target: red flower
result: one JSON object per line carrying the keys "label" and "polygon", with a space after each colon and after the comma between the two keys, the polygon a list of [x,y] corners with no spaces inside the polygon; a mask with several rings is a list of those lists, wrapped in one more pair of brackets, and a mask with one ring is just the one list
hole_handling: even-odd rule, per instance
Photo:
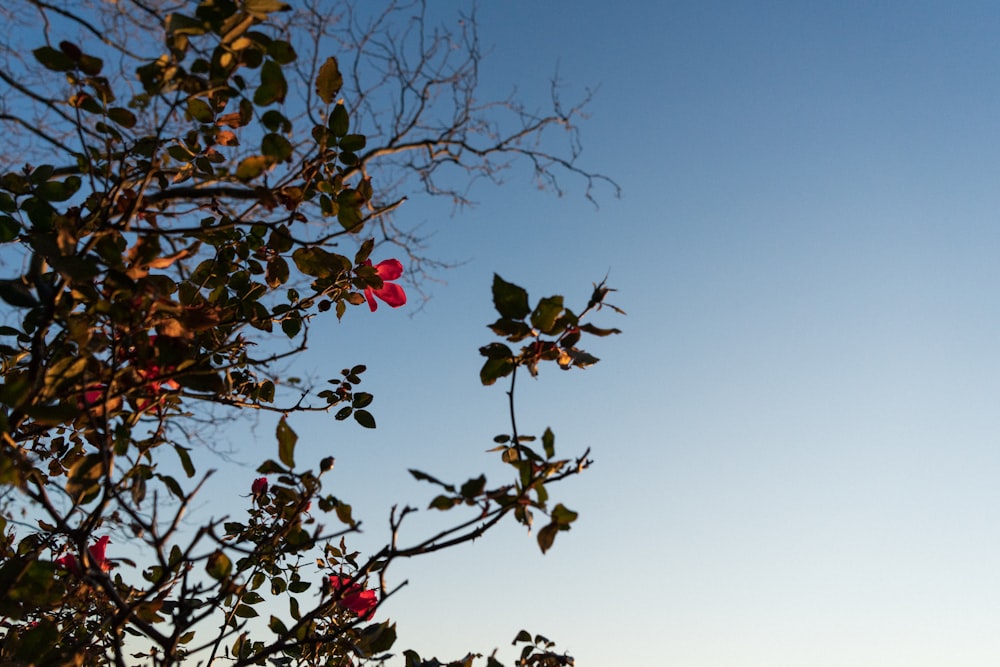
{"label": "red flower", "polygon": [[[180,385],[176,380],[172,379],[162,380],[159,365],[151,365],[145,368],[139,368],[137,372],[144,382],[143,386],[146,391],[155,396],[155,398],[150,398],[140,397],[135,399],[135,405],[137,410],[142,411],[155,404],[160,402],[160,395],[165,388],[175,391],[180,389]],[[173,372],[174,368],[169,366],[167,372]],[[159,405],[155,405],[156,412],[159,412]]]}
{"label": "red flower", "polygon": [[[403,273],[402,264],[396,259],[387,259],[374,266],[377,274],[383,281],[383,287],[376,289],[367,286],[364,291],[366,299],[373,313],[377,308],[376,296],[392,307],[400,307],[406,303],[406,296],[402,287],[389,281],[398,279]],[[365,265],[372,266],[371,260],[366,260]]]}
{"label": "red flower", "polygon": [[263,495],[267,493],[268,487],[268,481],[264,476],[255,480],[252,484],[251,490],[254,497],[258,497]]}
{"label": "red flower", "polygon": [[333,589],[334,595],[338,597],[337,603],[340,607],[353,613],[365,620],[372,618],[377,602],[376,591],[363,589],[358,583],[351,584],[349,578],[331,575],[330,579]]}
{"label": "red flower", "polygon": [[[108,572],[112,566],[106,557],[106,548],[111,539],[107,536],[103,536],[94,544],[90,546],[88,550],[92,564],[98,567],[101,571]],[[80,563],[76,556],[71,554],[68,554],[57,559],[54,561],[64,567],[73,574],[79,576],[81,573]]]}

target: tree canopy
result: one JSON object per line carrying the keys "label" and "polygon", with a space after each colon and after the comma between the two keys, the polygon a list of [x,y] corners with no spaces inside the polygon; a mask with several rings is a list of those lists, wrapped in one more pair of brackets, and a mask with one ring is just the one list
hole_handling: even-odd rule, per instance
{"label": "tree canopy", "polygon": [[[509,166],[526,165],[544,185],[559,190],[562,176],[580,177],[588,189],[611,180],[578,167],[575,122],[581,106],[564,107],[554,95],[551,113],[531,114],[514,99],[482,103],[475,96],[480,51],[474,16],[465,17],[457,34],[427,25],[422,3],[391,4],[380,13],[346,4],[304,3],[296,10],[279,0],[84,3],[26,0],[5,8],[12,26],[24,21],[41,28],[11,36],[2,53],[0,117],[12,147],[0,161],[0,238],[5,276],[0,282],[4,318],[0,340],[0,656],[7,665],[216,664],[342,665],[380,663],[402,653],[408,667],[445,664],[395,646],[396,632],[383,607],[396,592],[390,565],[474,540],[508,517],[532,529],[543,553],[576,520],[576,513],[550,497],[550,488],[588,468],[590,452],[558,457],[552,429],[536,435],[518,432],[514,397],[517,374],[551,361],[563,369],[584,368],[599,360],[579,346],[584,337],[619,333],[591,322],[613,290],[598,281],[588,302],[572,309],[558,294],[532,301],[524,288],[495,275],[491,292],[498,319],[488,325],[497,340],[482,345],[481,383],[508,382],[509,431],[491,438],[493,450],[510,474],[494,483],[481,473],[454,483],[414,469],[411,476],[435,488],[426,508],[453,516],[445,527],[410,544],[400,541],[399,528],[415,508],[394,506],[384,547],[364,555],[350,545],[359,524],[348,501],[323,491],[322,478],[334,465],[330,456],[309,467],[296,457],[295,414],[307,411],[329,412],[332,419],[374,429],[373,395],[362,388],[366,364],[378,362],[378,350],[362,350],[322,387],[289,384],[286,369],[329,317],[347,321],[384,306],[401,308],[433,262],[400,208],[416,191],[468,204],[468,184],[479,178],[498,180]],[[192,433],[202,423],[224,423],[246,408],[277,415],[272,451],[245,485],[246,515],[191,525],[185,514],[209,477]],[[522,631],[520,665],[572,665],[547,638]],[[566,149],[549,151],[542,135],[555,128],[567,132]],[[471,651],[454,665],[500,661]],[[123,542],[142,555],[133,559],[114,553]]]}

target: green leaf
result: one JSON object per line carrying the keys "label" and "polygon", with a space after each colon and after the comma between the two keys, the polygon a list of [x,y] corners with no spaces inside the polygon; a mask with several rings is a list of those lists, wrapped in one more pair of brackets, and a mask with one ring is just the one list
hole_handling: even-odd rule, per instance
{"label": "green leaf", "polygon": [[557,319],[563,309],[563,296],[553,296],[541,299],[531,315],[531,322],[533,327],[546,334],[553,334],[558,333],[556,326]]}
{"label": "green leaf", "polygon": [[544,450],[547,458],[551,459],[555,455],[554,444],[554,435],[550,428],[547,427],[541,438]]}
{"label": "green leaf", "polygon": [[240,605],[236,607],[234,612],[236,616],[243,618],[253,618],[259,616],[258,612],[250,606],[244,605]]}
{"label": "green leaf", "polygon": [[181,34],[198,35],[206,34],[206,25],[200,21],[185,15],[174,13],[167,16],[166,27],[167,33],[173,35]]}
{"label": "green leaf", "polygon": [[354,526],[355,522],[352,517],[352,508],[349,504],[337,501],[335,512],[339,520],[346,525]]}
{"label": "green leaf", "polygon": [[282,417],[277,425],[276,434],[279,446],[279,457],[280,461],[291,469],[295,468],[294,459],[294,450],[297,440],[297,435],[287,423],[286,417]]}
{"label": "green leaf", "polygon": [[361,409],[354,411],[353,415],[355,420],[362,426],[366,428],[372,429],[376,428],[376,423],[374,417],[368,411]]}
{"label": "green leaf", "polygon": [[59,50],[48,46],[44,46],[36,49],[32,53],[38,62],[48,69],[55,71],[69,71],[75,68],[76,62],[66,54]]}
{"label": "green leaf", "polygon": [[507,376],[514,370],[515,365],[511,359],[488,359],[480,371],[480,378],[483,385],[491,385],[495,383],[497,379]]}
{"label": "green leaf", "polygon": [[280,64],[288,64],[296,60],[297,56],[292,46],[289,42],[281,40],[272,40],[267,46],[267,55]]}
{"label": "green leaf", "polygon": [[389,650],[394,644],[397,638],[395,624],[387,621],[382,623],[365,627],[362,631],[362,640],[367,643],[369,652],[373,654],[383,653]]}
{"label": "green leaf", "polygon": [[276,0],[245,0],[245,7],[247,12],[257,18],[262,20],[266,19],[268,14],[280,11],[288,11],[292,8],[287,3]]}
{"label": "green leaf", "polygon": [[346,135],[349,129],[349,116],[347,111],[342,103],[338,103],[331,112],[328,122],[328,127],[333,134],[338,137],[342,137]]}
{"label": "green leaf", "polygon": [[479,477],[471,479],[462,484],[460,491],[463,498],[472,499],[482,494],[484,489],[485,489],[486,479],[485,475],[480,475]]}
{"label": "green leaf", "polygon": [[215,115],[210,105],[202,99],[196,98],[192,98],[188,100],[187,109],[188,115],[193,119],[202,123],[211,123],[214,119]]}
{"label": "green leaf", "polygon": [[276,102],[283,102],[287,94],[288,86],[280,65],[271,60],[266,60],[261,69],[261,83],[255,92],[253,100],[257,106],[267,106]]}
{"label": "green leaf", "polygon": [[599,328],[589,323],[585,323],[579,327],[582,331],[601,337],[609,336],[609,335],[622,333],[620,329],[614,328],[607,329]]}
{"label": "green leaf", "polygon": [[502,317],[515,320],[523,320],[531,311],[528,301],[528,294],[524,289],[514,284],[506,282],[499,275],[495,274],[492,288],[494,305]]}
{"label": "green leaf", "polygon": [[13,306],[18,307],[33,307],[39,304],[34,296],[21,280],[0,280],[0,299]]}
{"label": "green leaf", "polygon": [[36,193],[42,198],[47,201],[53,201],[60,202],[68,199],[79,190],[82,183],[81,179],[76,176],[71,176],[62,181],[47,181],[43,183],[37,188]]}
{"label": "green leaf", "polygon": [[551,517],[553,523],[557,524],[560,528],[565,530],[569,528],[569,524],[575,521],[578,517],[578,513],[570,510],[560,503],[552,510]]}
{"label": "green leaf", "polygon": [[528,324],[522,321],[505,318],[500,318],[495,322],[488,326],[495,334],[506,337],[511,342],[518,342],[528,337],[532,334],[532,329]]}
{"label": "green leaf", "polygon": [[127,109],[119,107],[113,107],[108,110],[108,118],[118,125],[124,128],[130,128],[134,127],[137,121],[135,114]]}
{"label": "green leaf", "polygon": [[416,479],[420,481],[426,481],[442,487],[448,491],[454,493],[455,487],[452,485],[444,483],[432,476],[419,470],[409,469],[410,474]]}
{"label": "green leaf", "polygon": [[275,633],[283,636],[287,633],[287,629],[284,623],[276,616],[272,615],[269,622],[269,628]]}
{"label": "green leaf", "polygon": [[507,346],[501,343],[495,343],[495,342],[478,349],[480,354],[490,359],[513,359],[514,355],[511,349]]}
{"label": "green leaf", "polygon": [[429,509],[436,509],[444,511],[449,510],[453,507],[461,502],[461,499],[443,495],[439,495],[433,499],[429,505]]}
{"label": "green leaf", "polygon": [[79,69],[84,73],[93,77],[98,75],[103,68],[103,61],[99,58],[87,55],[81,55],[78,65]]}
{"label": "green leaf", "polygon": [[188,449],[180,445],[174,445],[174,448],[181,461],[183,469],[188,478],[193,477],[196,471],[191,458],[188,453]]}
{"label": "green leaf", "polygon": [[559,527],[555,523],[550,523],[538,531],[537,540],[542,553],[548,552],[554,542]]}
{"label": "green leaf", "polygon": [[355,152],[364,148],[366,144],[366,136],[359,134],[348,134],[342,138],[339,143],[341,149],[347,151]]}
{"label": "green leaf", "polygon": [[[343,78],[340,72],[336,58],[330,56],[320,68],[316,80],[316,91],[320,98],[327,104],[331,104],[343,86]],[[331,131],[334,126],[331,124]],[[339,107],[343,106],[338,104]]]}
{"label": "green leaf", "polygon": [[105,468],[103,455],[99,453],[93,453],[80,458],[71,466],[67,476],[66,492],[75,503],[84,504],[95,497],[99,490],[101,481]]}
{"label": "green leaf", "polygon": [[261,152],[274,163],[289,161],[293,151],[292,145],[287,138],[275,133],[268,133],[262,138],[261,147]]}
{"label": "green leaf", "polygon": [[214,551],[208,558],[206,565],[206,571],[213,579],[220,580],[226,578],[230,573],[232,569],[232,562],[225,554],[220,551]]}
{"label": "green leaf", "polygon": [[292,257],[298,269],[303,273],[310,276],[325,278],[338,275],[350,269],[350,262],[343,257],[326,251],[317,247],[300,247],[293,252]]}
{"label": "green leaf", "polygon": [[270,163],[266,157],[257,155],[248,157],[242,160],[237,167],[236,174],[237,179],[247,182],[259,176],[268,167]]}

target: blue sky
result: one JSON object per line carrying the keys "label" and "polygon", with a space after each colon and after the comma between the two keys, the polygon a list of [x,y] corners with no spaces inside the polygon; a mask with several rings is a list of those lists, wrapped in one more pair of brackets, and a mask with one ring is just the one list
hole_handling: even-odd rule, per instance
{"label": "blue sky", "polygon": [[[367,362],[378,430],[329,426],[329,418],[296,420],[303,458],[337,455],[333,489],[354,503],[373,546],[384,537],[384,519],[392,502],[425,503],[432,493],[406,476],[408,466],[460,480],[487,467],[497,476],[503,468],[482,453],[506,426],[503,389],[479,387],[477,347],[487,342],[492,272],[524,285],[534,297],[560,292],[580,304],[606,272],[628,317],[599,319],[626,332],[592,346],[602,363],[579,374],[546,369],[539,380],[519,385],[520,424],[537,434],[550,425],[566,455],[592,446],[595,468],[558,492],[582,517],[545,557],[513,527],[457,550],[398,568],[411,584],[383,612],[399,622],[401,644],[446,659],[507,644],[521,627],[547,634],[585,665],[716,667],[995,665],[1000,658],[1000,512],[998,252],[1000,248],[1000,60],[996,44],[1000,6],[986,2],[722,2],[616,3],[513,0],[479,7],[482,40],[494,47],[482,70],[485,97],[505,95],[515,84],[524,98],[542,108],[556,67],[572,92],[600,86],[583,131],[583,166],[606,172],[624,186],[620,201],[605,192],[596,211],[571,180],[565,198],[538,192],[516,171],[502,188],[479,187],[477,208],[451,217],[449,208],[415,198],[403,212],[435,232],[433,252],[466,263],[445,273],[420,312],[358,309],[314,338],[308,364],[335,373],[347,364]],[[432,11],[444,22],[463,2],[434,2]],[[535,589],[559,592],[543,604],[533,602]],[[273,446],[264,425],[261,448]]]}

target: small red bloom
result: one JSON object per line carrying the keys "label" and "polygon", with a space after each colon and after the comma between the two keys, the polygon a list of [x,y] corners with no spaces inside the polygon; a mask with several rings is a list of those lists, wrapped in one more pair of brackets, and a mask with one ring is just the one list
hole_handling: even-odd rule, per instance
{"label": "small red bloom", "polygon": [[[89,547],[88,550],[92,563],[102,571],[109,572],[112,566],[106,557],[106,548],[111,539],[107,536],[103,536],[97,540],[97,542]],[[76,556],[71,554],[68,554],[59,558],[55,561],[73,574],[79,576],[81,573],[80,563]]]}
{"label": "small red bloom", "polygon": [[[369,287],[364,289],[365,297],[372,313],[378,308],[375,296],[394,308],[399,307],[406,303],[406,296],[403,288],[394,283],[390,282],[399,278],[403,272],[402,264],[396,259],[387,259],[374,266],[378,275],[383,281],[383,287],[376,289]],[[365,265],[372,266],[371,260],[366,260]]]}
{"label": "small red bloom", "polygon": [[254,497],[258,497],[263,495],[267,493],[268,487],[268,481],[264,476],[255,480],[252,484],[251,490]]}
{"label": "small red bloom", "polygon": [[363,589],[358,583],[351,584],[349,578],[331,575],[330,580],[333,587],[334,596],[338,596],[337,602],[340,607],[353,613],[365,620],[372,618],[377,602],[376,591]]}

